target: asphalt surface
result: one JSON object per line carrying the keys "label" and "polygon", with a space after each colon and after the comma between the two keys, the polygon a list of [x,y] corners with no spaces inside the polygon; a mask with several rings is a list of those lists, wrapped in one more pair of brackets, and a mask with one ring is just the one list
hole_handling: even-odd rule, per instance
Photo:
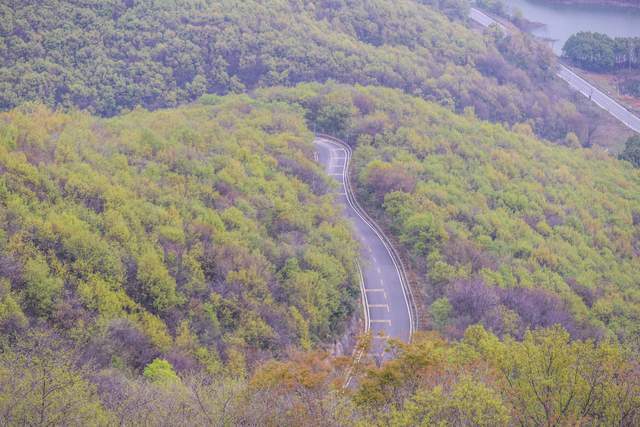
{"label": "asphalt surface", "polygon": [[[605,110],[625,125],[636,132],[640,132],[640,118],[630,112],[624,107],[616,101],[563,65],[560,66],[557,76],[569,84],[574,89],[578,91],[595,103],[601,108]],[[486,27],[493,25],[497,25],[505,34],[508,30],[502,25],[489,16],[477,9],[471,8],[469,17],[476,22]]]}
{"label": "asphalt surface", "polygon": [[345,217],[352,223],[354,233],[360,244],[360,253],[359,262],[363,279],[363,303],[365,307],[365,321],[373,336],[373,354],[383,359],[389,357],[383,353],[387,338],[395,338],[408,343],[414,330],[408,296],[404,288],[399,269],[393,258],[387,245],[369,222],[350,199],[345,181],[349,153],[346,148],[335,142],[318,137],[314,142],[316,147],[317,161],[325,167],[326,171],[339,184],[335,190],[336,201],[342,209]]}
{"label": "asphalt surface", "polygon": [[495,20],[479,10],[474,8],[470,8],[469,17],[481,25],[487,27],[494,25],[498,26],[503,32],[507,32],[506,28],[501,24]]}
{"label": "asphalt surface", "polygon": [[613,99],[583,79],[564,65],[560,65],[560,69],[557,75],[568,83],[571,87],[590,99],[600,107],[608,112],[628,127],[633,130],[640,133],[640,118],[633,114]]}

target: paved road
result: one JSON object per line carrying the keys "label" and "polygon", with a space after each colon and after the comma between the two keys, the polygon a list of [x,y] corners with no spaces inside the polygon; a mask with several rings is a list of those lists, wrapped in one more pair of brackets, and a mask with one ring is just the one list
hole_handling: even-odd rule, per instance
{"label": "paved road", "polygon": [[483,26],[488,27],[492,25],[496,25],[499,28],[506,34],[507,30],[503,25],[481,11],[475,8],[471,8],[469,14],[470,18],[478,23]]}
{"label": "paved road", "polygon": [[363,280],[363,301],[365,308],[365,317],[366,327],[370,329],[374,337],[373,350],[374,355],[382,355],[387,337],[392,337],[406,342],[410,340],[413,330],[413,316],[410,308],[409,289],[405,288],[399,268],[388,245],[353,200],[345,176],[350,158],[350,150],[338,143],[327,139],[317,138],[315,142],[318,163],[325,166],[327,173],[339,183],[336,192],[336,201],[340,204],[346,218],[352,223],[354,232],[360,244],[360,264]]}
{"label": "paved road", "polygon": [[640,133],[640,118],[633,114],[613,99],[602,92],[579,76],[564,65],[560,65],[558,76],[567,82],[571,87],[590,99],[600,107],[608,112],[628,127],[633,130]]}
{"label": "paved road", "polygon": [[[605,110],[629,128],[640,133],[640,118],[630,112],[616,101],[583,79],[564,65],[560,65],[558,76],[573,88],[589,98],[600,107]],[[495,20],[479,10],[471,8],[469,17],[481,25],[487,27],[493,24],[497,25],[502,31],[507,32],[506,28]]]}

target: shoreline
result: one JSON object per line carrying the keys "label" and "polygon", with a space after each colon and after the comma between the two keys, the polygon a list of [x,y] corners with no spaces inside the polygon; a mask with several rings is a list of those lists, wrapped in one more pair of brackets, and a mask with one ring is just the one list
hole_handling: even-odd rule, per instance
{"label": "shoreline", "polygon": [[640,9],[640,2],[629,0],[544,0],[545,2],[566,5],[590,5],[609,6],[613,6],[621,8]]}
{"label": "shoreline", "polygon": [[[618,91],[611,91],[601,86],[602,82],[599,82],[591,76],[585,75],[584,70],[576,68],[566,61],[561,56],[556,54],[559,68],[557,76],[578,92],[586,96],[601,108],[609,112],[612,118],[631,130],[631,131],[640,132],[640,118],[634,114],[636,110],[627,102],[616,93]],[[495,14],[471,8],[479,13],[500,26],[507,34],[515,31],[524,33],[538,40],[543,41],[543,39],[519,28],[509,20],[502,18],[497,18]],[[597,90],[601,102],[592,99],[588,91],[590,87],[592,93]],[[479,19],[470,17],[482,27],[487,27],[491,24]],[[563,76],[562,69],[575,76],[575,79],[570,76]],[[627,121],[629,115],[632,117],[634,122],[638,122],[637,126]],[[616,112],[614,112],[609,108],[612,104],[615,108]]]}
{"label": "shoreline", "polygon": [[[567,67],[589,83],[618,103],[633,114],[640,116],[640,96],[635,96],[621,93],[619,86],[624,77],[624,69],[619,72],[600,73],[583,69],[555,52],[559,64]],[[546,43],[558,41],[533,34],[535,30],[546,26],[545,23],[529,20],[526,16],[522,15],[516,18],[512,15],[508,17],[499,16],[489,11],[482,11],[506,28],[510,26],[518,31],[525,33],[537,40]],[[571,5],[588,4],[603,6],[607,4],[619,6],[624,5],[626,0],[540,0],[546,2],[551,3]],[[626,5],[631,7],[630,11],[640,9],[640,0],[633,5],[626,3]]]}

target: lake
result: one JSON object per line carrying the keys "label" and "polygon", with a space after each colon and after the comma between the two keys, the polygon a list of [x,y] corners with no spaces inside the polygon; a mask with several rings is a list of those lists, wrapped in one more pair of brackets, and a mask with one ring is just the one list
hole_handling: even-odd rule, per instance
{"label": "lake", "polygon": [[525,18],[531,21],[547,24],[532,31],[534,35],[547,39],[554,40],[553,45],[554,51],[559,54],[565,41],[573,34],[580,31],[591,31],[604,33],[612,37],[621,36],[640,36],[640,8],[629,8],[601,5],[560,4],[537,0],[505,0],[505,2],[512,10],[519,9]]}

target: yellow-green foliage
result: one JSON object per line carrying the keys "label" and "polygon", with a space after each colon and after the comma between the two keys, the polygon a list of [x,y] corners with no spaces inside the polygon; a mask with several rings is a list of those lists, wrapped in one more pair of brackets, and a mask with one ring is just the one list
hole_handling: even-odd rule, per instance
{"label": "yellow-green foliage", "polygon": [[583,141],[595,141],[585,124],[594,114],[583,115],[585,108],[568,102],[568,89],[553,80],[555,57],[547,46],[516,34],[501,38],[492,33],[482,34],[467,26],[468,6],[467,0],[376,0],[358,1],[222,0],[150,1],[88,0],[81,3],[62,0],[42,0],[36,4],[17,1],[0,4],[0,107],[3,111],[35,99],[50,106],[77,107],[108,117],[139,105],[152,109],[169,108],[196,99],[206,93],[226,94],[276,85],[293,85],[303,82],[334,80],[345,83],[374,84],[397,88],[459,111],[472,106],[481,118],[514,124],[529,117],[536,133],[555,139],[563,139],[570,130]]}
{"label": "yellow-green foliage", "polygon": [[[476,119],[470,111],[463,115],[456,115],[436,105],[389,89],[356,87],[307,85],[290,90],[267,90],[264,97],[296,102],[307,108],[312,122],[330,105],[339,105],[350,114],[346,117],[334,114],[322,131],[340,133],[355,146],[354,165],[361,199],[395,235],[410,254],[414,268],[423,273],[429,285],[427,292],[431,302],[440,297],[449,297],[453,306],[449,326],[453,335],[460,336],[468,322],[481,321],[494,330],[508,332],[510,321],[521,336],[526,326],[549,326],[557,321],[562,323],[576,335],[591,334],[590,327],[605,328],[621,337],[633,339],[640,331],[640,174],[628,164],[598,150],[565,148]],[[451,285],[460,282],[467,290],[469,281],[488,305],[482,306],[464,297],[464,290]],[[563,304],[576,322],[565,316]],[[514,289],[536,289],[526,294]],[[482,311],[491,312],[491,320]]]}
{"label": "yellow-green foliage", "polygon": [[111,425],[116,422],[117,414],[108,412],[99,398],[96,385],[88,381],[88,371],[77,366],[69,351],[65,350],[40,334],[35,340],[26,337],[17,350],[4,348],[0,355],[0,407],[2,411],[0,418],[3,425],[48,425],[93,426]]}
{"label": "yellow-green foliage", "polygon": [[[452,267],[451,272],[437,279],[448,282],[478,274],[487,284],[505,288],[516,287],[543,288],[562,297],[578,319],[589,319],[595,324],[603,324],[620,336],[633,337],[640,331],[637,321],[640,315],[640,174],[626,164],[598,151],[566,149],[466,117],[456,116],[424,102],[381,90],[370,90],[367,94],[374,98],[379,109],[401,119],[384,123],[384,130],[374,136],[376,141],[357,150],[355,156],[361,171],[361,184],[367,188],[367,163],[383,158],[385,162],[400,166],[418,182],[411,194],[386,192],[384,206],[386,217],[401,239],[411,245],[415,235],[412,224],[426,211],[434,218],[429,230],[447,230],[439,239],[430,238],[427,251],[415,255],[427,256],[426,271],[440,262]],[[463,251],[456,252],[456,245],[468,247],[487,257],[487,261],[478,263]]]}
{"label": "yellow-green foliage", "polygon": [[360,378],[353,401],[373,425],[426,425],[529,426],[552,425],[636,425],[640,416],[640,380],[636,357],[615,343],[571,340],[568,333],[559,326],[527,333],[522,341],[507,339],[503,341],[480,326],[470,327],[460,342],[449,345],[436,335],[417,335],[411,345],[398,344],[395,350],[398,357],[379,368],[370,369]]}
{"label": "yellow-green foliage", "polygon": [[144,377],[153,382],[164,383],[175,383],[179,381],[179,379],[172,366],[169,362],[163,359],[156,359],[145,367],[143,373]]}
{"label": "yellow-green foliage", "polygon": [[[416,333],[411,344],[393,343],[389,346],[394,356],[379,367],[366,353],[352,370],[352,362],[317,351],[291,353],[286,360],[273,360],[260,364],[250,378],[226,374],[184,373],[178,376],[169,361],[157,358],[145,368],[143,377],[128,376],[115,369],[92,370],[93,365],[83,365],[53,339],[39,334],[27,335],[19,344],[0,353],[0,420],[3,425],[46,424],[59,425],[219,425],[428,426],[480,426],[605,425],[636,426],[640,420],[640,372],[636,355],[611,341],[570,340],[568,333],[559,326],[527,333],[521,341],[509,339],[502,340],[477,324],[468,329],[460,342],[448,343],[435,333]],[[351,387],[343,389],[347,369],[354,375]],[[180,345],[192,346],[192,340],[185,337],[182,331]]]}
{"label": "yellow-green foliage", "polygon": [[[137,110],[115,119],[97,119],[81,113],[61,114],[33,105],[0,116],[0,268],[5,279],[0,292],[0,321],[5,329],[17,332],[25,325],[23,313],[46,320],[77,338],[93,339],[133,328],[131,334],[142,333],[153,349],[143,359],[123,357],[140,369],[155,352],[170,352],[178,323],[184,336],[191,328],[194,342],[180,353],[208,365],[229,345],[242,352],[250,349],[280,352],[290,345],[308,346],[339,334],[345,319],[352,314],[357,290],[353,275],[355,244],[326,192],[327,182],[312,159],[311,137],[300,115],[284,105],[260,104],[243,96],[217,99],[210,105],[155,112]],[[110,350],[116,360],[124,350]],[[201,349],[212,351],[213,360]]]}

